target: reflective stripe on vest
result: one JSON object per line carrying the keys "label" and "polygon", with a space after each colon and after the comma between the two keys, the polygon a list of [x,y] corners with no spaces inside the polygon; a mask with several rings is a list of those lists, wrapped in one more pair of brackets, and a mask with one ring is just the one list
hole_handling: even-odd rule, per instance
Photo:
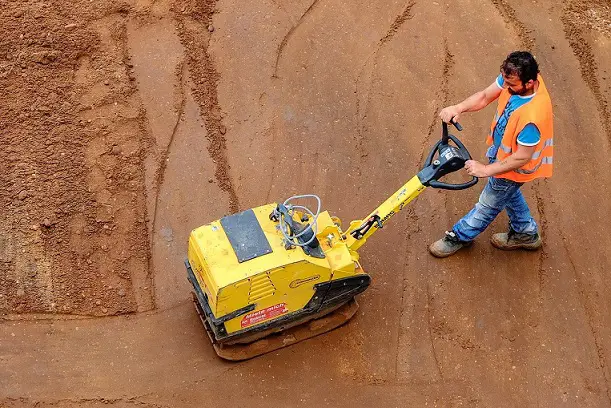
{"label": "reflective stripe on vest", "polygon": [[[545,141],[541,149],[541,150],[534,152],[532,156],[531,155],[531,160],[535,160],[539,158],[542,152],[546,147],[553,146],[553,139],[550,139]],[[499,147],[502,151],[508,154],[512,153],[512,148],[501,143]]]}
{"label": "reflective stripe on vest", "polygon": [[539,163],[531,170],[518,169],[514,171],[520,174],[532,174],[536,172],[543,164],[553,164],[553,157],[549,156],[545,157],[543,157],[543,158],[540,163]]}
{"label": "reflective stripe on vest", "polygon": [[539,158],[542,152],[546,147],[553,146],[553,138],[545,141],[541,150],[535,152],[531,157],[532,160],[535,160]]}

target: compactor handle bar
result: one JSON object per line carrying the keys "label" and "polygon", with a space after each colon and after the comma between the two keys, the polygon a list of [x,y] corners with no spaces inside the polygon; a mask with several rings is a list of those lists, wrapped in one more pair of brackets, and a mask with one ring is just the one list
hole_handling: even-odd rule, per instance
{"label": "compactor handle bar", "polygon": [[[466,161],[471,159],[471,156],[467,149],[459,139],[448,132],[448,124],[442,121],[443,125],[442,138],[433,147],[425,161],[424,168],[418,173],[418,177],[423,185],[438,188],[452,190],[460,190],[468,188],[474,185],[478,182],[478,178],[474,176],[471,180],[465,183],[457,184],[446,183],[439,181],[439,178],[463,168]],[[457,122],[451,121],[457,130],[462,131],[462,126]],[[454,142],[455,146],[450,145],[450,141]],[[434,157],[438,154],[436,159]]]}

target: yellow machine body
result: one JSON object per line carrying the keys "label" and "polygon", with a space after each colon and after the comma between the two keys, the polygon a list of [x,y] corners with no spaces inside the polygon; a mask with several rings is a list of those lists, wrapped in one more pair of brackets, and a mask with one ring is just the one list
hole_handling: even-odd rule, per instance
{"label": "yellow machine body", "polygon": [[311,300],[315,293],[314,285],[332,280],[363,274],[357,260],[341,237],[339,229],[327,212],[322,212],[317,219],[317,236],[325,255],[324,259],[315,258],[307,255],[298,248],[286,249],[277,224],[269,219],[269,214],[275,209],[276,203],[255,208],[253,211],[270,245],[272,252],[247,261],[240,263],[220,222],[216,221],[193,230],[189,239],[188,259],[198,284],[205,294],[211,311],[216,318],[229,315],[233,312],[255,304],[255,309],[225,322],[225,327],[228,334],[247,329],[286,314],[300,310]]}
{"label": "yellow machine body", "polygon": [[[206,319],[211,326],[216,326],[213,331],[217,341],[246,334],[261,326],[271,327],[269,322],[290,320],[290,316],[303,317],[303,310],[312,310],[317,298],[331,293],[337,299],[344,301],[349,300],[341,297],[342,286],[351,297],[367,288],[370,278],[361,267],[356,250],[378,229],[426,188],[414,177],[381,205],[364,220],[352,221],[347,232],[342,232],[340,221],[325,211],[320,213],[313,228],[323,257],[311,256],[299,247],[287,246],[277,221],[271,220],[270,215],[278,204],[270,204],[251,209],[253,217],[250,226],[242,224],[239,229],[252,229],[263,233],[258,238],[269,243],[268,251],[241,262],[238,256],[242,244],[230,242],[229,233],[223,225],[222,219],[200,227],[192,231],[189,238],[188,263],[190,278]],[[330,307],[335,304],[330,301],[324,307]],[[297,213],[299,219],[304,213]]]}

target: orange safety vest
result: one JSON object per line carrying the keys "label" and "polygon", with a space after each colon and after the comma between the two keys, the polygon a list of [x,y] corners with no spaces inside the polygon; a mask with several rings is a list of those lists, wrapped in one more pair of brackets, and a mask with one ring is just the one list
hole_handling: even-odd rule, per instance
{"label": "orange safety vest", "polygon": [[[540,74],[538,77],[539,85],[535,95],[532,100],[515,110],[510,116],[497,153],[496,159],[500,161],[505,159],[518,149],[517,137],[527,124],[532,123],[536,125],[541,135],[541,139],[536,146],[530,161],[518,169],[496,175],[495,177],[508,179],[520,183],[531,181],[537,178],[552,176],[553,164],[553,117],[551,99]],[[498,98],[497,112],[492,122],[490,132],[487,138],[488,147],[493,144],[493,133],[496,125],[511,97],[509,90],[505,87]]]}

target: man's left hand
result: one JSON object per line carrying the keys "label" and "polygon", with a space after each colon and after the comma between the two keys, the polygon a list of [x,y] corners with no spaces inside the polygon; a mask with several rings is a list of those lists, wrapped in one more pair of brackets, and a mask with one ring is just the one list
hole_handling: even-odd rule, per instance
{"label": "man's left hand", "polygon": [[483,177],[489,177],[490,175],[488,170],[488,166],[485,165],[477,161],[473,160],[469,160],[465,162],[465,167],[464,167],[469,175],[482,178]]}

